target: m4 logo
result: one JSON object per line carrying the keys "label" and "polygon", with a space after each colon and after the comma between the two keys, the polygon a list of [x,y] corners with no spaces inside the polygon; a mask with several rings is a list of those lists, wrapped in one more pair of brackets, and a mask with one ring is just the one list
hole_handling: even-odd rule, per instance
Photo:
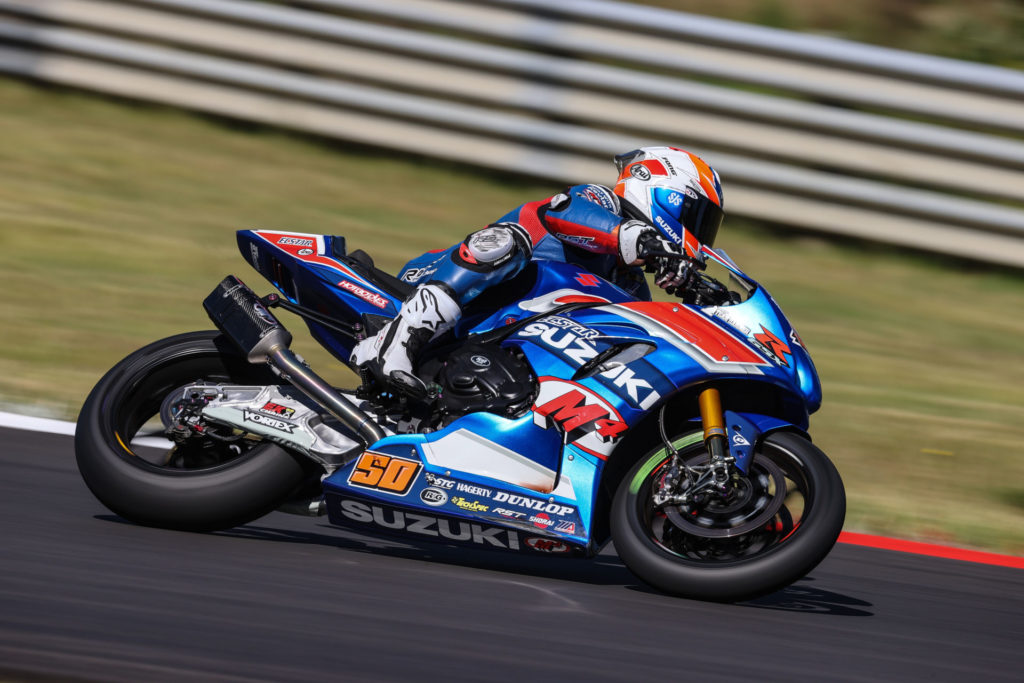
{"label": "m4 logo", "polygon": [[615,409],[603,399],[588,389],[572,382],[550,378],[541,378],[541,388],[533,408],[535,424],[545,429],[555,428],[564,433],[566,443],[572,443],[586,451],[603,458],[609,455],[627,426]]}

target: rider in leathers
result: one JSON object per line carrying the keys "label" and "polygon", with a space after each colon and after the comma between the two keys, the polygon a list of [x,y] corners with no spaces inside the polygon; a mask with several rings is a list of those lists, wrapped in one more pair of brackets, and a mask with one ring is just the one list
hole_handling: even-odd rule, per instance
{"label": "rider in leathers", "polygon": [[465,305],[483,291],[515,276],[532,258],[572,263],[608,280],[639,299],[651,299],[641,266],[655,267],[657,285],[670,291],[689,288],[702,263],[700,244],[712,245],[723,216],[721,185],[717,173],[697,156],[673,147],[651,147],[632,151],[614,158],[620,174],[613,190],[601,185],[576,185],[548,199],[527,203],[444,251],[427,253],[407,263],[399,277],[418,286],[402,305],[398,315],[376,334],[358,343],[350,359],[357,367],[368,363],[374,373],[418,393],[426,389],[413,370],[422,346],[455,326]]}

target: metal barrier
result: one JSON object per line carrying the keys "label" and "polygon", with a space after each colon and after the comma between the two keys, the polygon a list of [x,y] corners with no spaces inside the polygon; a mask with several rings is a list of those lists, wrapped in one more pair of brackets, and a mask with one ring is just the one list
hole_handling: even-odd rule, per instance
{"label": "metal barrier", "polygon": [[724,176],[727,212],[812,230],[928,250],[1024,268],[1024,140],[1024,73],[602,0],[476,0],[302,0],[303,10],[274,3],[233,0],[0,0],[0,72],[274,125],[559,181],[610,182],[610,155],[646,144],[677,144],[704,156]]}

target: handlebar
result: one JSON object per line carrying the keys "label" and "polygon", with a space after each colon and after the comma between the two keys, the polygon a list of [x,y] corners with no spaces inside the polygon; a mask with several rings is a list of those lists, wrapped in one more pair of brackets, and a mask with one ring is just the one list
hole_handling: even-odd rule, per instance
{"label": "handlebar", "polygon": [[[661,250],[650,250],[645,255],[645,259],[653,257],[679,261],[685,260],[691,261],[695,270],[692,283],[689,287],[681,288],[667,288],[666,293],[677,296],[684,302],[700,306],[736,303],[738,298],[725,284],[703,271],[707,265],[703,259],[693,258],[683,252],[672,252]],[[653,272],[652,268],[648,265],[648,272]]]}

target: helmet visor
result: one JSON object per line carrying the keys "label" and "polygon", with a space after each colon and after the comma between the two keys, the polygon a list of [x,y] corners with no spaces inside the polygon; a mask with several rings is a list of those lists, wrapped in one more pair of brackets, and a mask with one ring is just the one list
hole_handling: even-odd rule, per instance
{"label": "helmet visor", "polygon": [[701,194],[687,192],[681,209],[680,222],[700,243],[708,247],[712,247],[724,217],[724,212],[714,201]]}

